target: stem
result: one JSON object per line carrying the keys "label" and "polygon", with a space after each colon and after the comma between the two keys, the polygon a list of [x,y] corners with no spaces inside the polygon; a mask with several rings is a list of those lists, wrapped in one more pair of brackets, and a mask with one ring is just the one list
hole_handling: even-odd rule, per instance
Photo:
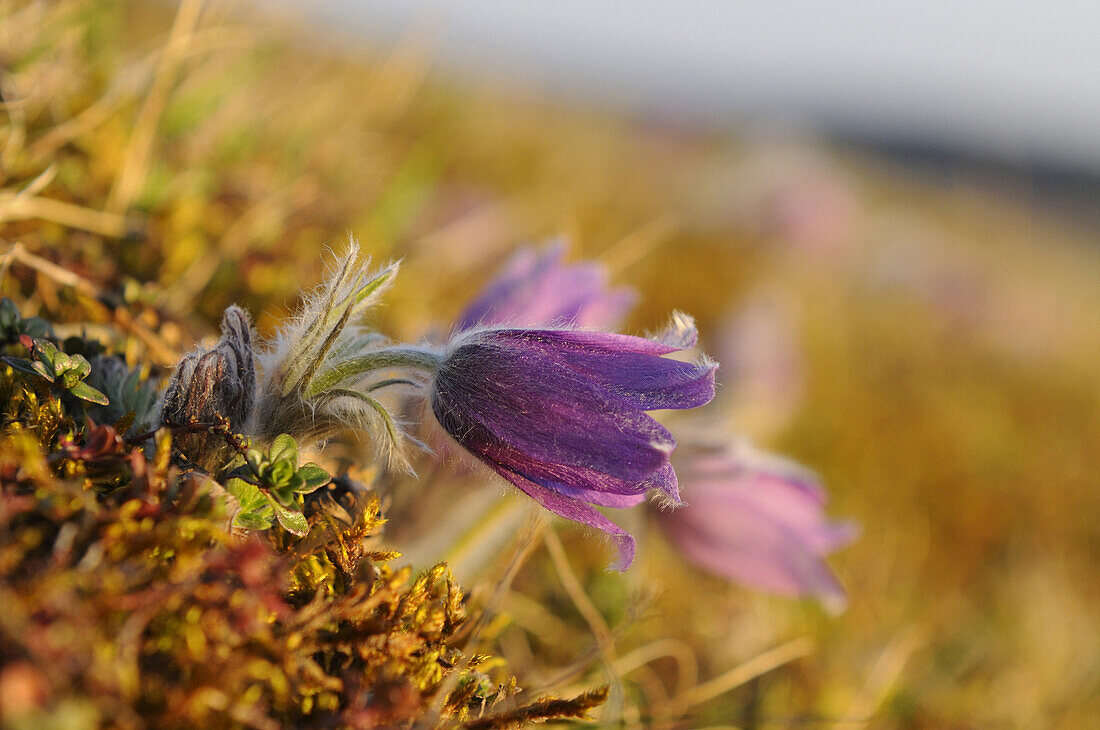
{"label": "stem", "polygon": [[425,348],[403,347],[392,347],[374,351],[359,357],[346,360],[315,378],[305,390],[304,397],[310,398],[332,388],[347,379],[375,370],[401,368],[409,368],[431,372],[437,371],[444,359],[441,355]]}
{"label": "stem", "polygon": [[[164,424],[173,434],[184,434],[206,432],[211,432],[215,429],[219,428],[222,424],[218,422],[191,422],[183,424]],[[126,437],[123,440],[129,445],[135,445],[153,438],[162,426],[158,427],[137,435]]]}
{"label": "stem", "polygon": [[294,387],[303,383],[303,373],[309,369],[318,367],[321,361],[314,357],[304,359],[306,355],[323,335],[326,322],[336,304],[336,297],[342,288],[349,274],[353,256],[347,254],[339,261],[339,269],[326,285],[323,302],[320,302],[315,315],[307,327],[303,330],[301,339],[294,345],[292,357],[286,360],[287,368],[281,377],[283,383],[281,395],[287,396]]}
{"label": "stem", "polygon": [[399,448],[401,441],[401,434],[392,417],[386,409],[374,398],[364,393],[349,389],[335,388],[325,393],[334,397],[347,397],[355,399],[369,406],[379,417],[382,421],[388,437],[391,443],[391,447],[395,449]]}

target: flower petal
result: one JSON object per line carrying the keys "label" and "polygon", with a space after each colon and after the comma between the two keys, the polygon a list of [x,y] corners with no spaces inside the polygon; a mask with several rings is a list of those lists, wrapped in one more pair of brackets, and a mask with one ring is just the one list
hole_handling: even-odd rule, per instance
{"label": "flower petal", "polygon": [[544,328],[540,329],[502,328],[493,330],[495,337],[509,337],[532,340],[551,344],[560,351],[591,353],[605,352],[610,354],[635,353],[660,356],[679,351],[680,347],[640,337],[615,333],[585,330]]}
{"label": "flower petal", "polygon": [[668,463],[654,473],[647,481],[647,486],[657,489],[666,494],[673,504],[678,506],[683,505],[679,492],[678,478],[672,464]]}
{"label": "flower petal", "polygon": [[565,265],[561,261],[566,249],[564,241],[560,241],[540,254],[530,247],[520,249],[458,319],[457,329],[464,330],[479,326],[510,324],[514,325],[543,326],[553,323],[591,327],[610,328],[616,327],[637,298],[634,292],[626,288],[608,289],[606,272],[602,266],[592,263]]}
{"label": "flower petal", "polygon": [[634,494],[625,494],[599,491],[578,488],[569,484],[548,482],[540,485],[571,497],[599,506],[621,509],[633,507],[645,502],[647,498],[645,491]]}
{"label": "flower petal", "polygon": [[588,504],[535,483],[514,472],[495,466],[494,469],[515,486],[537,501],[542,506],[563,518],[595,528],[608,534],[617,547],[619,558],[611,565],[615,570],[624,571],[633,563],[636,546],[634,538],[622,528],[618,526]]}
{"label": "flower petal", "polygon": [[[536,353],[474,341],[454,349],[437,376],[432,401],[433,409],[442,426],[466,448],[477,453],[506,443],[531,461],[593,470],[621,480],[639,482],[665,465],[675,442],[668,430],[640,410],[630,407],[600,389],[589,378],[562,367],[551,358],[541,357]],[[496,457],[507,458],[518,452],[496,451]]]}
{"label": "flower petal", "polygon": [[[503,330],[494,333],[494,339],[509,343],[514,347],[553,361],[557,367],[583,374],[601,385],[627,405],[639,410],[676,409],[694,408],[710,402],[714,396],[714,375],[717,365],[708,361],[689,363],[656,356],[637,342],[650,343],[644,339],[606,333],[582,333],[566,330]],[[580,344],[577,334],[601,334],[603,338],[588,338],[591,344]]]}

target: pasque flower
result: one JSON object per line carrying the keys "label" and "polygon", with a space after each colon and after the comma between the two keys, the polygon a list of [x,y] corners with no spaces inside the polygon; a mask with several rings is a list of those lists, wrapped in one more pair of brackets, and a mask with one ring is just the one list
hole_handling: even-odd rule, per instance
{"label": "pasque flower", "polygon": [[715,364],[705,359],[691,364],[663,357],[695,346],[696,331],[690,318],[678,313],[669,328],[654,340],[575,328],[610,327],[620,321],[636,297],[630,288],[608,289],[606,273],[597,263],[563,264],[564,242],[558,242],[541,251],[521,248],[458,318],[456,331],[433,383],[431,406],[438,423],[465,449],[554,514],[608,532],[620,550],[616,566],[623,570],[634,559],[635,539],[593,506],[626,508],[642,503],[651,488],[663,493],[665,502],[680,502],[676,475],[668,460],[676,440],[647,410],[694,408],[713,399]]}
{"label": "pasque flower", "polygon": [[813,474],[786,459],[763,453],[743,443],[732,446],[696,449],[677,463],[683,481],[687,507],[658,514],[659,521],[680,553],[706,570],[729,580],[789,596],[811,595],[820,598],[827,606],[839,609],[845,604],[845,592],[825,562],[823,557],[853,540],[859,529],[851,522],[830,521],[824,511],[826,494]]}
{"label": "pasque flower", "polygon": [[558,324],[600,329],[617,327],[636,300],[636,293],[628,287],[610,288],[607,283],[607,273],[601,265],[595,262],[568,264],[561,263],[567,247],[564,240],[558,240],[540,252],[533,247],[520,248],[476,299],[468,305],[455,324],[458,330],[466,330],[477,326],[510,325],[543,325]]}
{"label": "pasque flower", "polygon": [[609,533],[619,549],[618,569],[624,569],[633,561],[634,538],[591,506],[626,507],[640,503],[651,488],[661,490],[670,501],[679,502],[677,479],[669,460],[676,440],[647,410],[692,408],[709,402],[714,396],[714,364],[704,359],[690,364],[663,356],[694,345],[695,331],[690,319],[679,315],[664,337],[653,340],[617,334],[569,329],[486,328],[459,332],[449,344],[432,384],[431,408],[439,424],[464,448],[553,513]]}

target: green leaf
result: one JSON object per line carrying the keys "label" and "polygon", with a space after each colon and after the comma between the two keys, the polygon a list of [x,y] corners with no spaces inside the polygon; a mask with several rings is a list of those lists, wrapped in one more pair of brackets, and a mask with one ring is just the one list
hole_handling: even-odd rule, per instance
{"label": "green leaf", "polygon": [[50,325],[45,320],[35,317],[24,319],[22,324],[24,332],[33,338],[44,338],[50,336]]}
{"label": "green leaf", "polygon": [[45,363],[36,361],[32,363],[31,367],[34,372],[41,377],[52,383],[55,382],[56,376],[49,365]]}
{"label": "green leaf", "polygon": [[53,343],[47,340],[35,340],[34,344],[35,354],[39,362],[45,365],[49,373],[48,379],[53,380],[53,376],[65,369],[57,366],[63,364],[67,366],[70,362],[68,356],[64,355]]}
{"label": "green leaf", "polygon": [[264,490],[268,496],[273,498],[277,502],[288,507],[296,506],[294,500],[294,495],[296,490],[289,486],[279,486]]}
{"label": "green leaf", "polygon": [[375,274],[375,276],[358,290],[355,297],[355,303],[358,304],[363,302],[385,285],[390,282],[396,273],[398,268],[396,264],[391,264]]}
{"label": "green leaf", "polygon": [[[26,359],[11,357],[4,357],[0,359],[1,361],[18,371],[26,374],[45,377],[44,373],[40,371],[41,363],[33,363]],[[38,364],[38,368],[34,367]]]}
{"label": "green leaf", "polygon": [[69,371],[75,371],[81,381],[91,373],[91,365],[88,360],[81,355],[73,355],[70,360]]}
{"label": "green leaf", "polygon": [[[234,516],[233,525],[252,530],[265,530],[270,528],[273,523],[273,515],[271,511],[265,514],[261,512],[245,512],[241,510]],[[269,511],[271,506],[268,506]]]}
{"label": "green leaf", "polygon": [[269,496],[269,502],[274,509],[276,517],[283,528],[297,536],[303,536],[307,534],[309,530],[307,520],[302,512],[288,509],[279,504],[274,498]]}
{"label": "green leaf", "polygon": [[269,457],[270,461],[275,462],[284,459],[290,461],[293,466],[297,466],[298,454],[298,447],[294,439],[290,436],[286,434],[281,434],[275,438],[273,443],[269,451]]}
{"label": "green leaf", "polygon": [[105,406],[109,404],[108,398],[101,392],[82,382],[79,382],[69,388],[69,391],[75,396],[83,400]]}
{"label": "green leaf", "polygon": [[237,499],[242,511],[254,511],[256,508],[267,504],[267,499],[263,493],[257,486],[237,477],[234,477],[227,480],[224,486],[227,491]]}
{"label": "green leaf", "polygon": [[312,492],[331,481],[331,477],[329,473],[315,463],[310,462],[300,467],[297,473],[303,478],[304,484],[297,490],[301,493],[308,493]]}
{"label": "green leaf", "polygon": [[264,486],[276,488],[286,486],[290,484],[296,472],[296,467],[295,463],[284,459],[281,459],[265,465],[261,472]]}
{"label": "green leaf", "polygon": [[20,313],[17,307],[11,299],[5,297],[0,302],[0,325],[6,328],[10,328],[20,321]]}
{"label": "green leaf", "polygon": [[254,485],[239,478],[230,478],[225,483],[225,489],[238,500],[239,508],[233,520],[233,525],[253,530],[269,529],[273,521],[274,511],[268,498]]}
{"label": "green leaf", "polygon": [[259,451],[255,449],[248,449],[246,455],[246,461],[251,470],[258,475],[265,461],[264,455]]}

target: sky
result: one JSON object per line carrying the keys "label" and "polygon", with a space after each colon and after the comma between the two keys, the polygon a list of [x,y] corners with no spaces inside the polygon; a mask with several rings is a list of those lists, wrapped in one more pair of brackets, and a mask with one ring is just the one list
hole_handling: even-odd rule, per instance
{"label": "sky", "polygon": [[920,2],[772,0],[628,0],[549,0],[529,2],[502,0],[284,0],[282,4],[301,8],[352,43],[393,42],[411,30],[429,30],[438,43],[438,67],[506,76],[585,100],[612,101],[638,111],[711,123],[780,123],[854,136],[947,147],[1007,162],[1036,161],[1100,174],[1100,0],[924,0]]}

